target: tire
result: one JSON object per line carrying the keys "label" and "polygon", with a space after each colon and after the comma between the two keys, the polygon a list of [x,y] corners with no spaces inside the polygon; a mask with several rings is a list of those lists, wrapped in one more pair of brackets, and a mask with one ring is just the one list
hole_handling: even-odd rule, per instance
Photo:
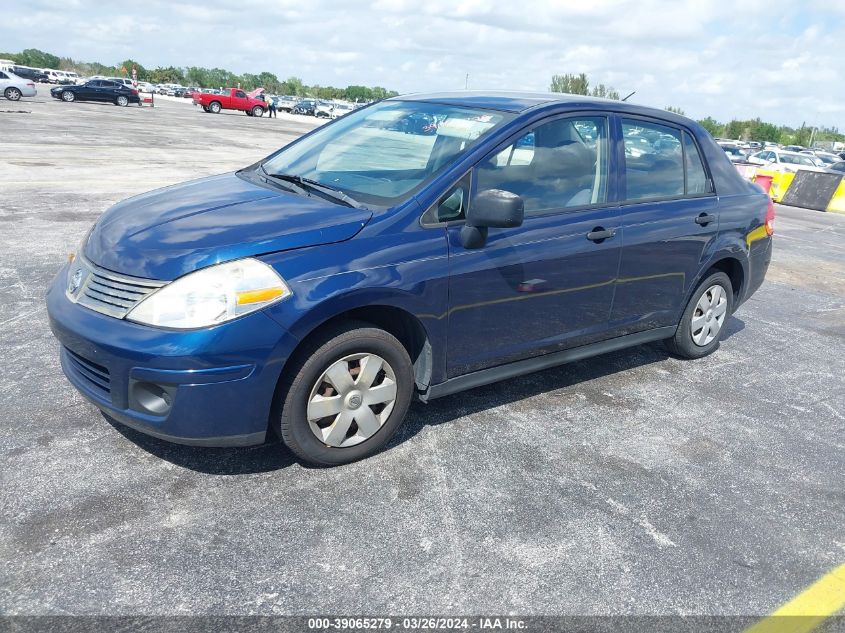
{"label": "tire", "polygon": [[61,99],[66,102],[73,102],[75,99],[75,95],[73,92],[67,91],[62,91],[61,94]]}
{"label": "tire", "polygon": [[206,106],[202,106],[202,110],[207,113],[209,113],[209,108]]}
{"label": "tire", "polygon": [[733,291],[730,279],[724,272],[715,272],[703,280],[693,293],[674,336],[665,342],[670,352],[680,357],[690,359],[700,358],[710,354],[718,348],[725,329],[725,325],[732,313],[733,303]]}
{"label": "tire", "polygon": [[123,95],[118,95],[115,101],[116,105],[121,106],[119,107],[124,107],[128,106],[129,102],[129,100],[127,97]]}
{"label": "tire", "polygon": [[18,88],[14,87],[8,87],[4,93],[5,98],[10,101],[16,101],[20,100],[22,96],[22,92]]}
{"label": "tire", "polygon": [[256,106],[254,107],[253,107],[251,112],[251,116],[260,117],[262,117],[264,113],[264,109],[260,106]]}
{"label": "tire", "polygon": [[211,113],[218,114],[222,110],[222,106],[220,102],[216,101],[214,101],[209,104],[208,109]]}
{"label": "tire", "polygon": [[[412,365],[407,352],[400,342],[390,334],[365,322],[347,322],[341,326],[328,329],[297,355],[282,379],[280,392],[282,399],[281,414],[275,422],[275,429],[286,446],[301,459],[318,465],[333,466],[353,462],[375,454],[387,444],[404,420],[411,400],[414,382]],[[362,374],[370,363],[376,373],[372,380]],[[319,404],[327,405],[327,417],[316,418],[324,410]],[[359,379],[371,383],[357,389]],[[328,400],[336,398],[337,410]],[[330,369],[335,378],[326,377]]]}

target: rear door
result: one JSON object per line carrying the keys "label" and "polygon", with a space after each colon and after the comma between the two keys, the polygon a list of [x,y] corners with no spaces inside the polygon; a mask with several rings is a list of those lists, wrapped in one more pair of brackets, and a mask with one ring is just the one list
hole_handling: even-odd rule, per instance
{"label": "rear door", "polygon": [[461,241],[461,222],[450,222],[447,229],[450,257],[447,370],[450,377],[524,358],[595,341],[606,336],[620,252],[619,210],[615,203],[614,179],[607,176],[617,168],[609,149],[609,120],[604,113],[552,117],[521,132],[504,146],[497,149],[471,172],[472,186],[463,180],[463,194],[448,193],[440,203],[441,222],[459,218],[469,190],[474,195],[486,189],[503,189],[522,196],[526,206],[523,226],[507,229],[490,228],[486,244],[480,249],[465,249]]}
{"label": "rear door", "polygon": [[677,324],[680,310],[699,272],[705,250],[718,233],[718,200],[714,193],[713,184],[694,137],[684,129],[651,119],[630,117],[619,120],[624,152],[620,183],[623,201],[621,222],[624,235],[624,244],[611,317],[611,325],[617,334],[626,334],[647,329]]}

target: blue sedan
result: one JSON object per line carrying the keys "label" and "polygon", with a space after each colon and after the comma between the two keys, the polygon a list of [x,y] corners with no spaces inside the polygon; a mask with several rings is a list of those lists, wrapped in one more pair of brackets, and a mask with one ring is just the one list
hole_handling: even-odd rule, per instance
{"label": "blue sedan", "polygon": [[243,170],[154,191],[117,204],[100,217],[53,283],[47,298],[51,327],[61,344],[61,363],[69,381],[108,416],[145,433],[179,443],[207,446],[252,445],[274,431],[295,454],[312,463],[337,466],[381,451],[401,425],[413,398],[423,401],[641,343],[662,340],[678,357],[699,358],[717,350],[728,318],[762,283],[771,257],[774,210],[768,195],[741,178],[722,150],[697,123],[676,114],[620,102],[571,95],[461,92],[396,97],[364,107],[317,129]]}

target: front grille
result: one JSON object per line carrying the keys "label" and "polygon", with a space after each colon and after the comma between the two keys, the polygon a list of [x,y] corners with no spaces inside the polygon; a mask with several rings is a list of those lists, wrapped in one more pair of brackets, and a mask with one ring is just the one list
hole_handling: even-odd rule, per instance
{"label": "front grille", "polygon": [[121,275],[98,267],[86,261],[80,261],[71,266],[70,275],[71,279],[77,270],[81,270],[79,286],[74,290],[72,286],[68,288],[68,296],[76,302],[93,310],[118,318],[122,318],[145,297],[162,286],[165,282]]}
{"label": "front grille", "polygon": [[66,348],[65,349],[70,369],[79,377],[92,387],[105,395],[110,395],[110,379],[109,370],[105,367],[88,360]]}

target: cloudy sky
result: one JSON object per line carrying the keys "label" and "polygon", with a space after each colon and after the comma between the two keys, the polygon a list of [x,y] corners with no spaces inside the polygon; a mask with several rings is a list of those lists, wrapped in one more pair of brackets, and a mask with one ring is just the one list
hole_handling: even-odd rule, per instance
{"label": "cloudy sky", "polygon": [[547,90],[552,73],[587,72],[592,82],[610,84],[623,94],[636,90],[632,101],[660,107],[679,106],[696,119],[710,114],[720,120],[758,116],[777,123],[845,126],[845,3],[841,0],[536,0],[529,2],[478,0],[378,0],[373,2],[312,0],[199,0],[195,1],[21,0],[6,0],[0,25],[0,49],[13,52],[32,47],[81,60],[114,63],[130,57],[149,67],[161,65],[222,67],[239,73],[269,71],[283,78],[294,75],[309,83],[344,86],[350,84],[380,85],[403,92],[462,89],[468,73],[470,89]]}

